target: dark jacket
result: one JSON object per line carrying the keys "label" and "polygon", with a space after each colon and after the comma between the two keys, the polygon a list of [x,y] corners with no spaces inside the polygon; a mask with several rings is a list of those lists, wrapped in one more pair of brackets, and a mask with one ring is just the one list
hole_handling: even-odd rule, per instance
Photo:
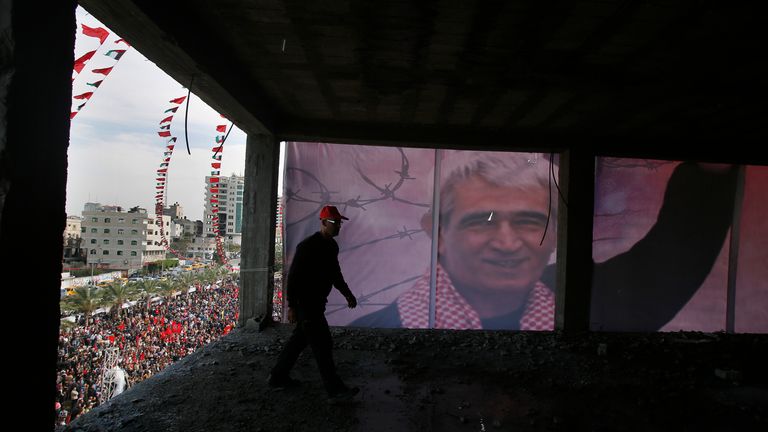
{"label": "dark jacket", "polygon": [[352,294],[342,275],[338,259],[339,246],[333,238],[327,239],[317,232],[300,242],[297,246],[287,277],[287,299],[289,308],[314,309],[324,309],[329,294],[334,285],[346,298]]}

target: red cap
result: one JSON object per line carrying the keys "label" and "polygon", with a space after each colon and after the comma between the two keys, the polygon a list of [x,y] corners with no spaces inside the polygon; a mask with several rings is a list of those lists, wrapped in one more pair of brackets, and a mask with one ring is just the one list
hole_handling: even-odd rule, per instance
{"label": "red cap", "polygon": [[338,210],[335,206],[328,206],[324,206],[321,210],[319,219],[330,219],[334,220],[341,219],[348,220],[350,219],[340,214]]}

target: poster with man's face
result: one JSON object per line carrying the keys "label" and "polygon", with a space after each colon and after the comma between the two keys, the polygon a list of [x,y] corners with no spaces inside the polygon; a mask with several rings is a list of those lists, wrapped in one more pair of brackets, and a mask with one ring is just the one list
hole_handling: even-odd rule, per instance
{"label": "poster with man's face", "polygon": [[[329,324],[344,325],[383,308],[396,306],[399,326],[411,328],[518,328],[529,298],[547,266],[552,264],[556,242],[556,202],[552,204],[548,191],[551,169],[548,159],[531,153],[479,152],[304,143],[289,143],[286,151],[285,186],[285,249],[287,270],[297,243],[319,229],[318,212],[323,205],[334,205],[350,220],[344,222],[337,240],[340,247],[339,259],[345,279],[358,298],[358,308],[350,310],[336,290],[331,295],[327,309]],[[554,298],[551,292],[537,313],[551,316],[536,330],[551,330],[553,326]],[[433,215],[432,206],[439,202],[440,211]],[[542,285],[539,289],[546,295],[549,288]]]}

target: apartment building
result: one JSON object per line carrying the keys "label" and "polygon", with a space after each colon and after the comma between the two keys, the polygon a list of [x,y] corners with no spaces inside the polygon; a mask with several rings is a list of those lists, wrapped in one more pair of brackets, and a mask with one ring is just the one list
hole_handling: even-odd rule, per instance
{"label": "apartment building", "polygon": [[[218,232],[227,244],[241,244],[242,230],[243,208],[244,177],[233,174],[229,177],[223,176],[206,176],[205,183],[205,204],[203,237],[215,237]],[[214,226],[213,219],[214,215],[218,215],[218,225]],[[216,180],[211,184],[212,178]]]}
{"label": "apartment building", "polygon": [[65,228],[63,235],[63,258],[67,261],[79,260],[81,251],[81,226],[82,218],[78,216],[67,216]]}
{"label": "apartment building", "polygon": [[[119,206],[103,206],[97,203],[87,203],[82,214],[81,230],[82,248],[86,250],[87,264],[105,268],[133,270],[141,268],[146,263],[165,259],[165,249],[161,244],[160,227],[156,225],[156,217],[147,213],[146,209],[134,207],[126,212]],[[171,223],[169,218],[163,218],[166,232],[170,232]]]}

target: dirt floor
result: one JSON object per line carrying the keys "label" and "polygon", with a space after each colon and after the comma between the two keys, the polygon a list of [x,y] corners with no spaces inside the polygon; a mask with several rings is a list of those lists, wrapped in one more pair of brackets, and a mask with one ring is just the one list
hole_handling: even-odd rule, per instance
{"label": "dirt floor", "polygon": [[381,330],[334,328],[338,371],[348,384],[361,387],[356,403],[337,406],[328,404],[310,349],[303,354],[292,375],[304,383],[299,389],[270,390],[264,381],[292,327],[279,324],[262,332],[250,327],[238,329],[72,422],[70,431],[391,431],[768,431],[768,336],[688,333],[630,334],[597,333],[568,337],[555,333],[469,331]]}

